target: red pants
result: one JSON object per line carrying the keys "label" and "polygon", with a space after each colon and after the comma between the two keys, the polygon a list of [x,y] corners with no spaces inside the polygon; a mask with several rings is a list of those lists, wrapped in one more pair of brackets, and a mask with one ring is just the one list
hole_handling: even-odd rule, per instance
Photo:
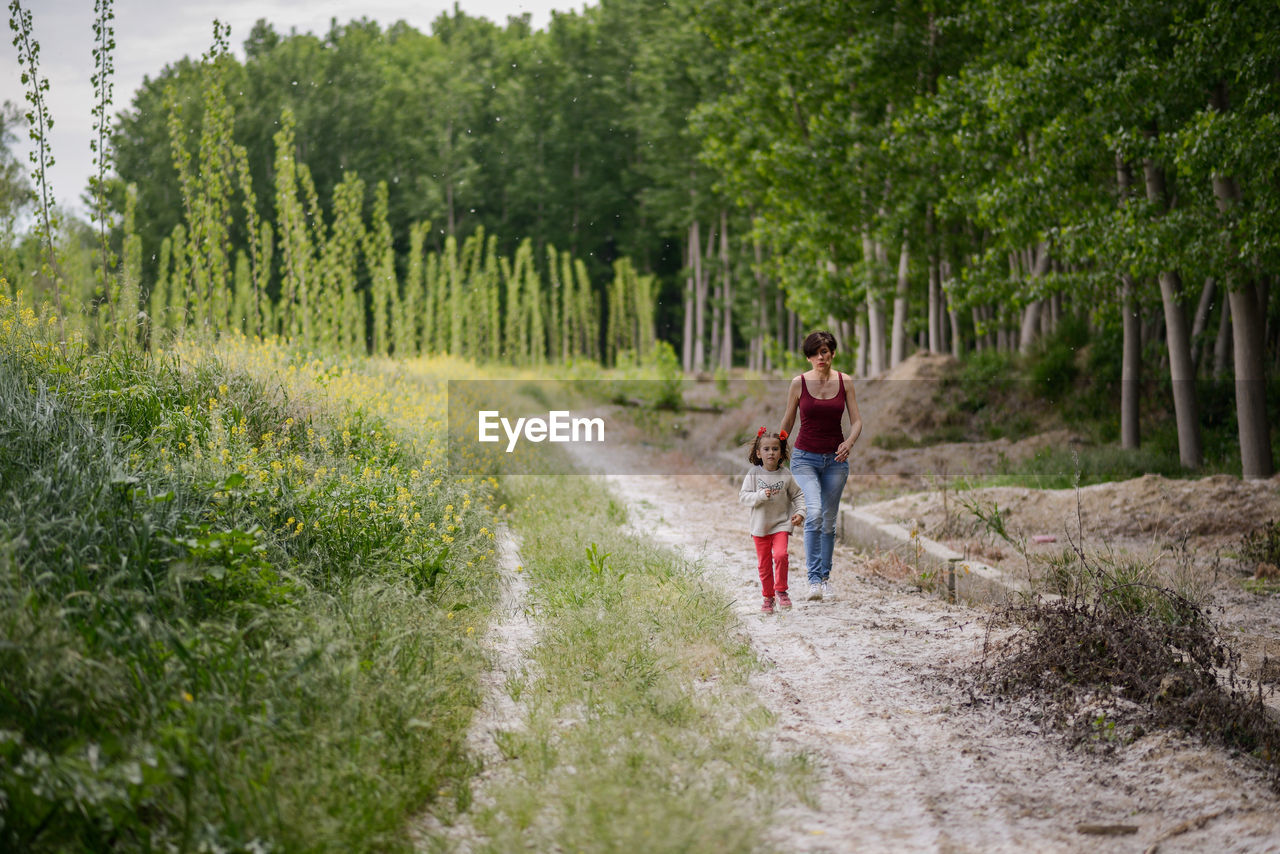
{"label": "red pants", "polygon": [[777,593],[786,592],[788,588],[788,548],[789,532],[782,531],[766,536],[753,536],[757,554],[759,576],[762,586],[762,593],[765,598],[771,598]]}

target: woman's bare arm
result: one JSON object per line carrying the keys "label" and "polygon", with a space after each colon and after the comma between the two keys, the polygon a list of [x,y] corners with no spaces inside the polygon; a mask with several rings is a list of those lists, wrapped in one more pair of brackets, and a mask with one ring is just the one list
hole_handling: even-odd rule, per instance
{"label": "woman's bare arm", "polygon": [[796,417],[801,390],[801,376],[796,376],[791,383],[788,394],[788,399],[785,412],[780,425],[780,432],[784,431],[789,434],[791,433]]}
{"label": "woman's bare arm", "polygon": [[852,378],[847,375],[843,375],[846,380],[845,387],[846,408],[850,419],[850,435],[838,446],[835,459],[839,461],[847,460],[853,446],[861,435],[863,425],[857,405]]}

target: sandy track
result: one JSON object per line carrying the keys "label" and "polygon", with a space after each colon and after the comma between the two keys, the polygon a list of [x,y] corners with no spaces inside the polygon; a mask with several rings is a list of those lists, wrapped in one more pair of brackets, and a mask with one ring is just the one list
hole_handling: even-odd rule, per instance
{"label": "sandy track", "polygon": [[524,705],[511,697],[507,687],[508,678],[523,678],[531,667],[526,654],[536,641],[536,629],[527,608],[528,584],[522,572],[518,538],[504,523],[498,531],[498,565],[500,573],[500,599],[486,637],[492,657],[492,668],[481,676],[482,703],[473,716],[467,735],[468,750],[480,763],[480,771],[471,783],[472,802],[470,812],[455,816],[449,824],[426,812],[410,824],[410,838],[418,851],[473,851],[483,847],[485,840],[476,830],[470,818],[471,812],[493,806],[492,788],[510,780],[510,770],[496,741],[501,732],[521,729],[525,716]]}
{"label": "sandy track", "polygon": [[[815,804],[790,804],[782,811],[774,840],[781,850],[886,852],[1109,851],[1280,851],[1280,803],[1257,770],[1226,753],[1166,734],[1149,735],[1111,753],[1066,749],[1058,739],[1040,733],[1032,706],[972,704],[957,677],[978,659],[984,633],[981,610],[948,604],[860,572],[861,556],[838,546],[832,581],[834,601],[803,602],[802,550],[797,535],[791,548],[796,609],[769,617],[759,615],[759,594],[745,510],[735,503],[735,486],[723,477],[695,475],[608,475],[609,486],[628,507],[632,526],[694,561],[736,600],[735,608],[756,651],[771,667],[756,680],[762,700],[777,716],[775,743],[778,751],[806,751],[819,767]],[[1129,830],[1122,835],[1099,835],[1107,826]]]}

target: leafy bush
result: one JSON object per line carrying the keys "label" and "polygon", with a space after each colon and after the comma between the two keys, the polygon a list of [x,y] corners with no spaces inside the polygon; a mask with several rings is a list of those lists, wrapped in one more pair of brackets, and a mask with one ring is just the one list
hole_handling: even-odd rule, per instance
{"label": "leafy bush", "polygon": [[989,349],[974,353],[964,361],[956,381],[962,392],[960,408],[968,412],[977,412],[1012,388],[1015,375],[1015,358],[1013,354]]}
{"label": "leafy bush", "polygon": [[1242,558],[1256,565],[1265,563],[1280,568],[1280,521],[1272,520],[1246,533],[1242,538],[1240,547]]}
{"label": "leafy bush", "polygon": [[1053,340],[1047,345],[1029,365],[1029,376],[1035,393],[1054,402],[1061,401],[1071,388],[1078,375],[1076,361],[1077,349],[1068,342],[1061,340]]}

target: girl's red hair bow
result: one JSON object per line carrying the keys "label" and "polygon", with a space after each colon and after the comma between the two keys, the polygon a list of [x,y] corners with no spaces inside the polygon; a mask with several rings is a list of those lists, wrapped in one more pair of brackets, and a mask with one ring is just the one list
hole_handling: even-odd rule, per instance
{"label": "girl's red hair bow", "polygon": [[758,430],[757,434],[757,438],[763,436],[766,431],[765,427],[761,426]]}
{"label": "girl's red hair bow", "polygon": [[788,436],[787,430],[780,430],[778,435],[781,440],[786,440]]}

